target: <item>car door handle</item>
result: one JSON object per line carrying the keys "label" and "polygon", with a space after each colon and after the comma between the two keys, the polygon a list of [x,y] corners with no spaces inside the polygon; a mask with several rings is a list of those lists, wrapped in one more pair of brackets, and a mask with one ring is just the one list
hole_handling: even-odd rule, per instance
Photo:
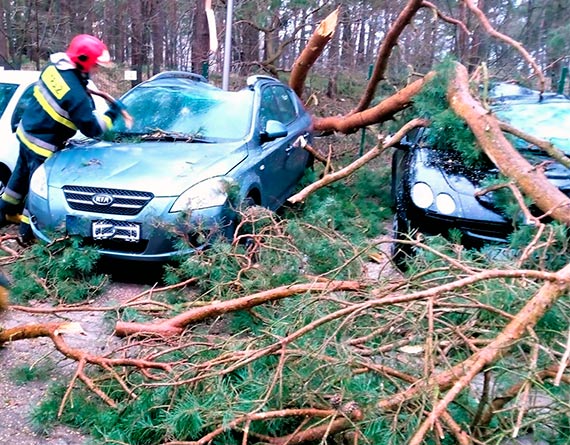
{"label": "car door handle", "polygon": [[291,145],[288,145],[285,149],[285,151],[288,155],[289,154],[295,149],[295,146]]}

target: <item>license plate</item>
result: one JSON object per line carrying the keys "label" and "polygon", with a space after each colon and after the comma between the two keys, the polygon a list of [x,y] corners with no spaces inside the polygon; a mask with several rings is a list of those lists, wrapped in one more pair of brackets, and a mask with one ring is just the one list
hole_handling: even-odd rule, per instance
{"label": "license plate", "polygon": [[128,242],[138,242],[140,239],[140,225],[135,223],[109,220],[101,220],[92,222],[92,237],[96,240],[120,240]]}

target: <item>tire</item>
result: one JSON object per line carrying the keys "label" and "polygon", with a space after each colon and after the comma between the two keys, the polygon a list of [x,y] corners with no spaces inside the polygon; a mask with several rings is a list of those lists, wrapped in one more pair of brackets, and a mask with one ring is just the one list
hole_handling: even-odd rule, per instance
{"label": "tire", "polygon": [[391,255],[393,263],[404,273],[407,269],[407,261],[414,256],[414,249],[412,245],[405,243],[398,242],[398,240],[409,240],[410,226],[409,222],[402,213],[398,211],[394,214],[392,228],[392,238],[396,240],[391,247]]}
{"label": "tire", "polygon": [[[257,205],[253,197],[247,196],[241,203],[239,207],[239,211],[236,215],[236,219],[234,222],[236,228],[241,221],[244,212],[253,207]],[[236,236],[239,237],[239,245],[245,246],[246,250],[253,244],[253,238],[251,237],[244,236],[243,230],[242,226],[242,230],[238,231],[241,233],[236,233]]]}
{"label": "tire", "polygon": [[3,193],[6,187],[11,174],[8,168],[4,165],[0,165],[0,195]]}

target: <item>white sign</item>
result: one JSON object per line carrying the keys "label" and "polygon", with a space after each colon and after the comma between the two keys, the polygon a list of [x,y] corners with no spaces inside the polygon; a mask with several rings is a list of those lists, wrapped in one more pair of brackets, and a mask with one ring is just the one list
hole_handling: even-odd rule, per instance
{"label": "white sign", "polygon": [[124,73],[124,80],[134,81],[137,80],[137,71],[133,70],[125,70]]}

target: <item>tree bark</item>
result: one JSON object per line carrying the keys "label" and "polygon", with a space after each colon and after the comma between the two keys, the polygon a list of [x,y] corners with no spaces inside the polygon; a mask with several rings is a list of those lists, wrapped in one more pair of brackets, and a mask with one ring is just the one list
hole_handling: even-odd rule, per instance
{"label": "tree bark", "polygon": [[232,300],[212,303],[206,306],[195,308],[180,314],[170,319],[159,322],[146,323],[126,322],[117,322],[114,333],[119,336],[126,336],[134,334],[153,334],[167,336],[180,335],[188,324],[224,314],[229,312],[247,309],[268,302],[307,292],[329,292],[341,290],[349,290],[356,291],[361,288],[361,283],[354,281],[332,281],[328,282],[318,282],[283,286]]}
{"label": "tree bark", "polygon": [[338,8],[327,16],[319,25],[309,40],[305,48],[294,64],[291,73],[289,84],[292,89],[302,98],[305,80],[309,71],[324,49],[326,45],[333,37],[338,20],[339,8]]}
{"label": "tree bark", "polygon": [[455,398],[473,379],[479,373],[487,366],[506,354],[529,329],[533,329],[536,324],[562,295],[567,291],[570,281],[570,263],[557,272],[558,281],[545,283],[531,299],[525,305],[516,316],[490,344],[473,355],[468,359],[439,374],[434,378],[432,383],[439,385],[446,382],[448,388],[453,382],[453,386],[435,406],[429,415],[412,438],[408,445],[419,445],[436,420],[441,416],[448,406]]}
{"label": "tree bark", "polygon": [[192,54],[191,59],[192,71],[198,74],[202,74],[202,65],[208,62],[209,48],[209,35],[207,19],[205,9],[205,0],[198,0],[196,4],[194,23],[194,27],[192,43]]}
{"label": "tree bark", "polygon": [[394,46],[396,46],[399,36],[418,11],[423,5],[423,0],[409,0],[407,4],[389,29],[383,42],[378,52],[376,63],[370,80],[364,93],[354,111],[359,112],[365,110],[370,104],[374,96],[378,84],[383,78],[388,64],[388,60]]}
{"label": "tree bark", "polygon": [[359,129],[372,124],[383,122],[393,117],[394,114],[410,106],[413,98],[423,87],[425,83],[431,80],[436,73],[430,72],[424,77],[413,82],[388,98],[384,100],[374,107],[363,111],[345,116],[332,116],[314,119],[314,129],[317,131],[336,131],[347,134],[353,133]]}

